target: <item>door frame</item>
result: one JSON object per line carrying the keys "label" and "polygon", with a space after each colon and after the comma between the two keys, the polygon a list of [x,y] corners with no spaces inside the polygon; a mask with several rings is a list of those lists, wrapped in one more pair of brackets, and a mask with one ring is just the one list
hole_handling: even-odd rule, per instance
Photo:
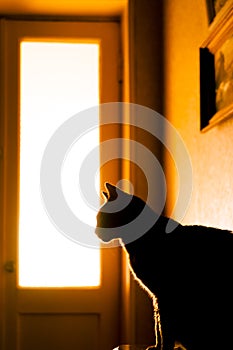
{"label": "door frame", "polygon": [[[1,135],[1,150],[0,155],[1,159],[0,166],[1,167],[0,182],[2,197],[0,202],[1,216],[1,226],[0,243],[2,248],[7,241],[6,249],[0,254],[2,266],[4,266],[5,262],[14,261],[17,255],[15,240],[15,232],[17,232],[17,218],[14,214],[18,212],[18,201],[14,200],[9,202],[9,198],[13,198],[18,191],[18,167],[14,167],[18,162],[18,125],[10,122],[6,116],[18,115],[18,107],[9,101],[8,96],[1,95]],[[27,304],[24,303],[21,295],[23,290],[15,288],[17,275],[14,271],[8,273],[6,278],[4,269],[0,270],[0,281],[3,288],[0,289],[0,302],[1,309],[6,311],[1,313],[0,321],[2,345],[2,349],[16,349],[17,347],[11,334],[13,330],[17,331],[17,319],[13,316],[16,305],[16,300],[19,300],[19,311],[26,314],[31,302],[30,298],[38,298],[42,291],[38,289],[23,292],[27,294]],[[0,71],[2,76],[1,83],[1,90],[8,94],[9,88],[18,99],[18,89],[17,82],[13,80],[17,75],[18,66],[14,65],[8,70],[8,59],[5,49],[8,43],[6,35],[6,30],[7,20],[0,20],[1,38],[0,36],[1,64]],[[100,287],[99,292],[99,296],[95,295],[92,290],[79,290],[80,296],[88,294],[96,306],[96,313],[100,312],[99,305],[99,301],[103,294]],[[126,294],[124,288],[129,292],[129,285],[125,281],[125,273],[118,277],[114,286],[118,285],[118,293],[122,285],[121,298],[125,299]],[[104,284],[109,275],[115,276],[116,272],[112,268],[112,264],[108,260],[108,264],[103,264],[104,269],[103,275]],[[51,288],[48,292],[50,299],[59,301],[63,296],[64,291]],[[81,312],[89,305],[82,304],[77,300],[75,305],[68,301],[67,307],[70,312],[74,312],[75,307]],[[122,266],[122,260],[126,265],[124,258],[122,258],[120,250],[114,253],[119,262],[119,266]],[[119,312],[120,298],[111,313]],[[35,312],[41,312],[41,306],[35,304],[32,306]],[[48,299],[45,297],[41,304],[48,309]],[[106,259],[107,250],[103,250],[102,259]],[[107,328],[110,320],[107,316],[104,322]],[[51,306],[51,312],[57,312],[55,305]],[[78,290],[69,290],[68,292],[71,296]],[[117,292],[110,286],[109,294]],[[126,328],[126,319],[124,318],[122,329]],[[9,220],[9,212],[12,213],[13,220]],[[18,55],[13,49],[9,54]],[[6,291],[11,291],[10,295],[6,295]],[[119,344],[120,342],[120,334],[118,334]],[[13,149],[13,153],[9,156],[9,154]],[[106,345],[103,344],[103,350]]]}

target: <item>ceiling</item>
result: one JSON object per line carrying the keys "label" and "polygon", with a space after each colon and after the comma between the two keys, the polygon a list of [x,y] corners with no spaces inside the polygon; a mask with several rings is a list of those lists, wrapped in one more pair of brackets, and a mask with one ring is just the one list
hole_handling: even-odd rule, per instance
{"label": "ceiling", "polygon": [[127,0],[0,0],[0,15],[31,15],[70,16],[115,16],[121,14],[125,5],[127,2]]}

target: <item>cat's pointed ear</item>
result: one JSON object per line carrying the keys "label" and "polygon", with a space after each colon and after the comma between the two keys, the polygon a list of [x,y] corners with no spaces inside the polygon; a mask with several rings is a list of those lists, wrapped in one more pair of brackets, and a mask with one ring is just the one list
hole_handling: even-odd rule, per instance
{"label": "cat's pointed ear", "polygon": [[102,191],[103,198],[107,200],[108,200],[108,193],[104,191]]}
{"label": "cat's pointed ear", "polygon": [[108,200],[111,201],[115,200],[117,197],[118,196],[117,191],[115,186],[107,182],[106,181],[105,186],[108,192]]}

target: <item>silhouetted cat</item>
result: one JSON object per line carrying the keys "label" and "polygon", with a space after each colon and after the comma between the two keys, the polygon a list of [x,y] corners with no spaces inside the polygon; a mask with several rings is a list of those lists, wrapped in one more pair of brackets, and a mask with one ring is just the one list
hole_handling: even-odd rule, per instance
{"label": "silhouetted cat", "polygon": [[[158,217],[139,197],[129,195],[110,184],[105,184],[107,190],[104,194],[107,200],[100,210],[97,216],[97,222],[96,233],[102,241],[107,242],[119,237],[128,254],[131,268],[136,277],[145,287],[154,300],[156,325],[155,326],[158,348],[165,350],[172,350],[176,341],[180,342],[187,350],[233,350],[233,288],[232,284],[233,268],[233,234],[228,231],[200,226],[183,226],[177,223],[176,228],[170,233],[166,233],[168,218],[162,216]],[[133,239],[133,232],[127,232],[128,224],[142,213],[144,209],[148,215],[148,220],[154,216],[157,221],[153,225],[147,232],[137,239]],[[127,229],[121,231],[121,225]]]}

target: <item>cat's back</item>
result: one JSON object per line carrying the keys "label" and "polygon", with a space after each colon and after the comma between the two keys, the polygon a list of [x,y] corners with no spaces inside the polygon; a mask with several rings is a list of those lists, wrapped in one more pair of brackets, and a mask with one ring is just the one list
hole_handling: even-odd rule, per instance
{"label": "cat's back", "polygon": [[185,226],[179,225],[174,231],[167,235],[165,235],[165,248],[170,256],[169,260],[172,259],[174,264],[179,263],[181,269],[186,264],[187,268],[192,268],[194,271],[197,270],[199,274],[206,269],[213,271],[217,275],[219,270],[222,269],[221,273],[224,275],[229,269],[233,268],[233,233],[229,231],[215,228],[195,225],[191,226]]}
{"label": "cat's back", "polygon": [[232,268],[233,258],[233,233],[229,231],[215,228],[195,225],[193,226],[182,226],[180,225],[173,235],[166,236],[170,246],[175,248],[181,255],[186,256],[187,259],[195,261],[197,264],[198,260],[203,266],[208,265],[209,260],[210,261],[215,264],[221,266],[222,262],[227,262],[231,263]]}

